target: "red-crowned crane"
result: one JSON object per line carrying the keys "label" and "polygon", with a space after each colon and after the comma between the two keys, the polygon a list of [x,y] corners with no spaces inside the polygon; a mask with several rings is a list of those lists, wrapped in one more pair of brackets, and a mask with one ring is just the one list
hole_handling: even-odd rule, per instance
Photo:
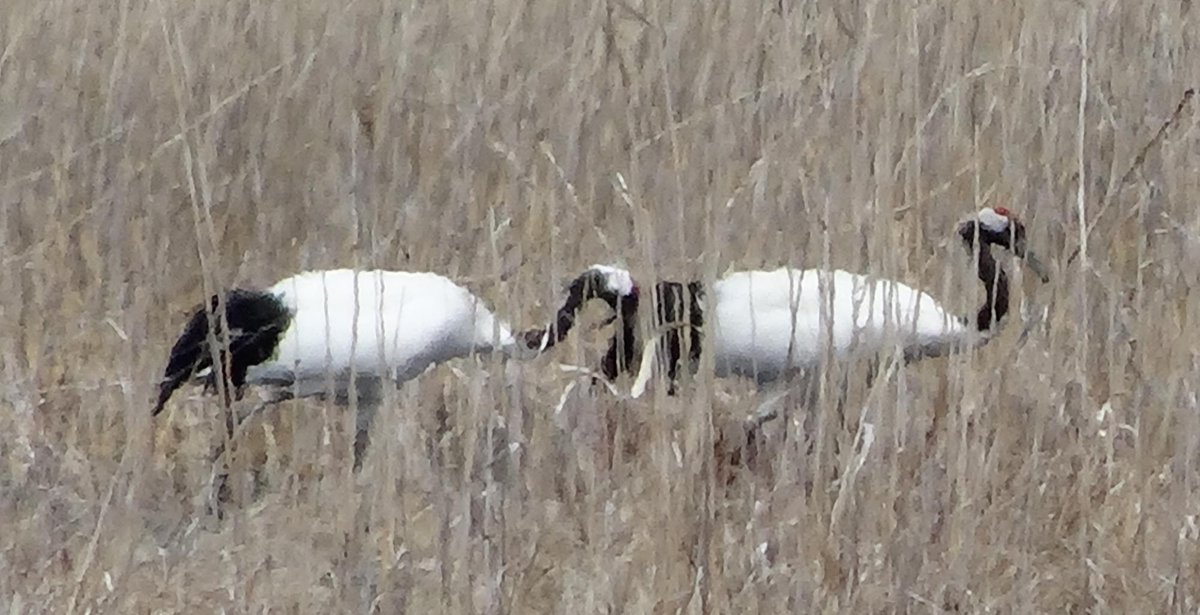
{"label": "red-crowned crane", "polygon": [[[659,282],[653,287],[654,325],[664,329],[661,345],[672,395],[682,360],[683,336],[687,331],[690,368],[695,368],[702,349],[710,345],[717,376],[745,376],[765,385],[821,364],[830,348],[835,359],[844,359],[853,352],[869,353],[899,350],[908,361],[975,346],[985,342],[1009,309],[1009,277],[991,254],[991,245],[1006,248],[1023,259],[1044,282],[1049,280],[1043,266],[1026,246],[1026,227],[1006,208],[984,208],[957,227],[958,238],[973,260],[985,291],[985,302],[972,317],[954,315],[930,295],[899,282],[837,270],[779,268],[771,271],[744,271],[731,273],[705,289],[701,282]],[[561,316],[562,310],[575,309],[587,299],[600,298],[611,306],[621,322],[602,361],[602,371],[609,380],[631,368],[637,348],[636,319],[640,298],[630,272],[614,266],[592,266],[576,280],[589,280],[590,294],[581,297],[569,296],[560,313],[555,335],[547,338],[550,344],[565,337],[574,319]],[[705,313],[705,292],[711,292],[712,317]]]}
{"label": "red-crowned crane", "polygon": [[[246,385],[276,386],[279,399],[324,395],[330,382],[336,403],[347,404],[353,387],[357,397],[355,468],[359,468],[369,443],[369,431],[382,397],[382,383],[388,379],[400,384],[419,375],[431,365],[475,353],[498,351],[515,358],[528,358],[536,354],[523,340],[540,340],[542,329],[517,336],[471,292],[445,277],[431,272],[335,270],[306,272],[285,279],[265,290],[235,289],[215,296],[195,310],[171,351],[152,413],[158,416],[174,392],[188,379],[199,375],[211,389],[224,370],[237,398]],[[224,369],[213,369],[214,359],[219,357]]]}

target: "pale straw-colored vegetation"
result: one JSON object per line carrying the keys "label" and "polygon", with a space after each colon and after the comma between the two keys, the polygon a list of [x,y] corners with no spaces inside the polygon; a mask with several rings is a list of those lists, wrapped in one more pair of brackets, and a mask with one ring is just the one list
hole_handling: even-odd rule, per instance
{"label": "pale straw-colored vegetation", "polygon": [[[1195,612],[1200,606],[1200,407],[1200,284],[1200,130],[1186,90],[1200,82],[1200,19],[1192,2],[989,2],[975,1],[712,2],[636,0],[418,3],[379,0],[184,2],[7,1],[0,9],[0,608],[6,612],[756,613],[811,612]],[[289,404],[252,431],[239,464],[259,477],[218,519],[207,511],[208,455],[223,436],[220,403],[187,388],[155,423],[148,409],[171,342],[206,288],[267,285],[300,269],[354,266],[437,271],[462,281],[520,328],[550,317],[563,283],[589,263],[622,260],[641,278],[713,279],[732,267],[835,266],[916,283],[967,314],[981,293],[951,229],[963,215],[996,203],[1021,213],[1054,277],[1048,286],[1022,275],[1004,335],[976,353],[901,367],[868,385],[858,364],[831,369],[819,400],[768,426],[761,468],[728,467],[713,445],[760,397],[748,383],[697,376],[673,399],[659,386],[637,401],[585,386],[558,364],[596,365],[607,331],[585,326],[551,355],[510,367],[488,358],[443,365],[393,393],[362,474],[350,472],[351,414],[316,400]]]}

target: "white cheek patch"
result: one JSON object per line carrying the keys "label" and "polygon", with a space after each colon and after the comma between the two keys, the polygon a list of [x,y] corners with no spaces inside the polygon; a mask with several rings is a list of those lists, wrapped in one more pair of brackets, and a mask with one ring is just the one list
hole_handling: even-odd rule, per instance
{"label": "white cheek patch", "polygon": [[622,296],[627,296],[632,294],[634,286],[632,275],[627,270],[613,266],[595,264],[588,269],[601,273],[605,280],[605,284],[608,290]]}
{"label": "white cheek patch", "polygon": [[991,208],[982,208],[979,212],[977,217],[979,225],[988,231],[998,233],[1006,231],[1009,225],[1009,218],[996,212]]}

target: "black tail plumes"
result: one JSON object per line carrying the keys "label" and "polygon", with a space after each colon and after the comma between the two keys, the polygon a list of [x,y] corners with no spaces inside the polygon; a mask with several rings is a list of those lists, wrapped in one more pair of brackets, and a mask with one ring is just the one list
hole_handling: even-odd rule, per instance
{"label": "black tail plumes", "polygon": [[[283,332],[287,328],[291,315],[279,298],[268,292],[234,289],[225,294],[211,297],[209,307],[213,316],[222,315],[228,329],[229,348],[217,348],[222,364],[231,356],[227,367],[231,383],[235,389],[244,385],[248,368],[266,360],[273,354]],[[209,346],[210,339],[216,339],[219,345],[223,345],[225,336],[219,326],[210,325],[210,311],[202,304],[195,311],[172,349],[160,386],[158,398],[153,410],[154,415],[159,414],[175,390],[198,372],[213,366],[214,349]],[[211,384],[226,371],[224,367],[213,370],[209,378]]]}
{"label": "black tail plumes", "polygon": [[702,332],[704,328],[703,302],[704,294],[702,282],[693,281],[686,284],[659,285],[657,297],[658,302],[657,318],[660,323],[672,327],[666,334],[668,369],[667,375],[670,383],[668,393],[673,395],[678,377],[684,346],[683,340],[684,330],[690,335],[687,343],[689,370],[698,367],[702,346]]}
{"label": "black tail plumes", "polygon": [[[656,310],[654,323],[656,327],[665,327],[662,343],[666,352],[665,361],[669,385],[668,394],[673,395],[683,357],[685,329],[689,337],[687,345],[689,365],[694,368],[698,363],[702,347],[702,332],[704,324],[703,305],[704,292],[702,283],[694,281],[687,283],[664,281],[657,284],[654,290]],[[622,372],[631,369],[636,349],[636,337],[635,333],[637,304],[635,300],[629,307],[628,314],[623,314],[621,330],[615,333],[602,363],[602,370],[606,377],[613,381]]]}

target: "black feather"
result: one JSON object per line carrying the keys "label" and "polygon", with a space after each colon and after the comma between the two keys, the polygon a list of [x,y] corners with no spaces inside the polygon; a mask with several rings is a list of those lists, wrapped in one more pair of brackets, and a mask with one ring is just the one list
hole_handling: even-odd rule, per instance
{"label": "black feather", "polygon": [[[215,385],[215,378],[222,377],[227,359],[231,386],[238,389],[244,384],[249,367],[265,361],[273,355],[280,338],[290,323],[291,314],[279,298],[269,292],[234,289],[224,295],[224,310],[221,309],[222,295],[212,295],[209,305],[214,316],[222,315],[229,332],[229,348],[218,348],[218,354],[223,365],[221,369],[214,369],[208,379],[209,386]],[[213,349],[209,347],[210,331],[219,344],[224,344],[224,335],[219,325],[212,326],[206,306],[201,305],[194,311],[182,333],[172,348],[160,386],[158,398],[153,410],[154,415],[159,414],[175,390],[197,373],[213,365]]]}
{"label": "black feather", "polygon": [[[656,305],[654,326],[667,328],[661,342],[666,353],[662,358],[667,368],[668,394],[674,396],[680,368],[683,364],[684,334],[688,335],[686,346],[688,350],[687,360],[690,369],[695,369],[698,365],[701,352],[704,322],[703,307],[704,291],[702,283],[696,281],[687,283],[664,281],[655,285],[653,299]],[[623,306],[621,325],[614,334],[601,365],[602,372],[610,380],[615,380],[621,373],[631,369],[637,347],[636,338],[636,315],[638,304],[635,298]]]}

